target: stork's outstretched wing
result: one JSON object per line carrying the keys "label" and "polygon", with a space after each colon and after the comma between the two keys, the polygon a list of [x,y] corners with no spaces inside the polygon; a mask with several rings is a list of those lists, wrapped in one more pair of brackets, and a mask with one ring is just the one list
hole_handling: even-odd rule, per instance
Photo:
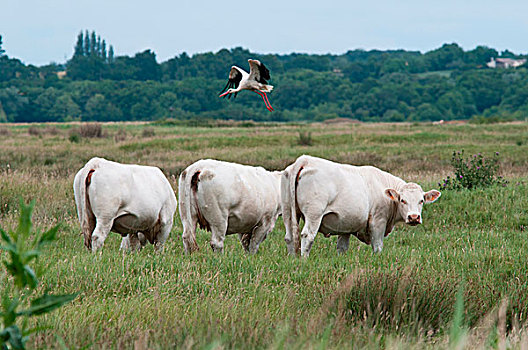
{"label": "stork's outstretched wing", "polygon": [[258,60],[248,59],[250,60],[248,60],[250,67],[249,79],[253,79],[260,83],[264,84],[268,84],[268,80],[270,79],[270,73],[266,66]]}
{"label": "stork's outstretched wing", "polygon": [[[235,66],[232,66],[232,67],[229,74],[229,78],[227,83],[223,90],[219,93],[222,93],[231,88],[236,89],[237,89],[243,77],[243,76],[242,72],[240,68]],[[232,94],[228,94],[228,99],[231,98]],[[234,96],[235,98],[238,92],[234,92]]]}

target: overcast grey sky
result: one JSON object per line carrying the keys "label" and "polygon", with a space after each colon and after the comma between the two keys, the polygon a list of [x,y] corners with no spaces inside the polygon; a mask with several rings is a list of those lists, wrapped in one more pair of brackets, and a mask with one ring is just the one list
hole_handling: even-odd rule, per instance
{"label": "overcast grey sky", "polygon": [[390,1],[386,0],[339,1],[323,0],[216,1],[122,0],[2,0],[0,7],[0,33],[3,37],[3,46],[9,56],[18,58],[27,63],[39,65],[55,62],[63,63],[72,55],[76,37],[80,30],[94,30],[113,46],[117,55],[132,55],[146,49],[154,50],[160,63],[185,51],[190,54],[240,46],[259,53],[343,53],[352,49],[400,49],[427,51],[455,41],[465,49],[471,49],[478,45],[485,45],[500,50],[508,49],[516,53],[528,53],[528,0],[447,0],[439,1],[417,0]]}

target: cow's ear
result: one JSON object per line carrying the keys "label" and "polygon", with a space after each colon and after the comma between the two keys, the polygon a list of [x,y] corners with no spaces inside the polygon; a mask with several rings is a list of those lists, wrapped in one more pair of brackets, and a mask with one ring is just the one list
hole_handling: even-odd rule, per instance
{"label": "cow's ear", "polygon": [[391,200],[395,201],[399,201],[400,196],[398,192],[396,190],[392,189],[387,189],[386,188],[385,193]]}
{"label": "cow's ear", "polygon": [[425,203],[430,203],[434,202],[441,196],[441,192],[440,192],[436,190],[430,190],[424,194]]}

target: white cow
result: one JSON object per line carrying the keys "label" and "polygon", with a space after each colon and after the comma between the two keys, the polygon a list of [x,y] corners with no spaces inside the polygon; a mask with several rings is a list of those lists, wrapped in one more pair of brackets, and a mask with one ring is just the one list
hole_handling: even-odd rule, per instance
{"label": "white cow", "polygon": [[78,216],[81,226],[85,245],[89,250],[96,251],[103,246],[105,240],[110,231],[121,234],[123,238],[121,245],[122,249],[139,249],[148,241],[155,246],[156,250],[160,250],[169,235],[173,222],[173,217],[177,207],[177,201],[173,190],[169,182],[158,167],[134,165],[116,163],[102,158],[92,158],[76,175],[74,181],[74,193]]}
{"label": "white cow", "polygon": [[[284,171],[281,182],[282,213],[286,229],[286,241],[289,254],[297,254],[300,245],[301,256],[308,256],[317,232],[321,232],[327,237],[331,235],[338,235],[337,248],[338,252],[347,252],[351,233],[365,243],[371,245],[374,252],[381,252],[384,237],[390,234],[396,223],[401,221],[414,226],[422,223],[421,213],[423,204],[436,201],[442,194],[435,189],[425,193],[418,184],[406,182],[399,178],[372,166],[355,166],[337,163],[324,159],[303,155]],[[299,242],[299,221],[302,216],[305,222]]]}
{"label": "white cow", "polygon": [[261,167],[255,167],[209,159],[198,161],[186,168],[181,174],[179,180],[179,210],[183,228],[182,236],[185,250],[188,254],[198,249],[195,237],[197,223],[212,233],[211,246],[214,251],[223,251],[225,235],[238,233],[242,244],[245,250],[251,253],[256,253],[261,243],[273,228],[277,219],[281,212],[280,189],[280,172],[270,172]]}

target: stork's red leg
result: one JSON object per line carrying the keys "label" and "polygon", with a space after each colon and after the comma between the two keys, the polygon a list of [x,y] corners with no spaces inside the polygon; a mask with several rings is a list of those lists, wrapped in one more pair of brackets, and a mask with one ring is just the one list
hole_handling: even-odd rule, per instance
{"label": "stork's red leg", "polygon": [[265,98],[261,92],[257,90],[254,90],[254,92],[258,94],[262,97],[264,102],[267,109],[269,110],[269,108],[265,99]]}
{"label": "stork's red leg", "polygon": [[266,100],[265,96],[260,91],[256,90],[253,91],[256,92],[258,94],[262,97],[266,107],[269,111],[272,111],[271,106],[268,106],[268,102]]}
{"label": "stork's red leg", "polygon": [[274,110],[269,101],[266,93],[264,91],[263,93],[267,102],[267,104],[271,110],[271,111],[275,111]]}

